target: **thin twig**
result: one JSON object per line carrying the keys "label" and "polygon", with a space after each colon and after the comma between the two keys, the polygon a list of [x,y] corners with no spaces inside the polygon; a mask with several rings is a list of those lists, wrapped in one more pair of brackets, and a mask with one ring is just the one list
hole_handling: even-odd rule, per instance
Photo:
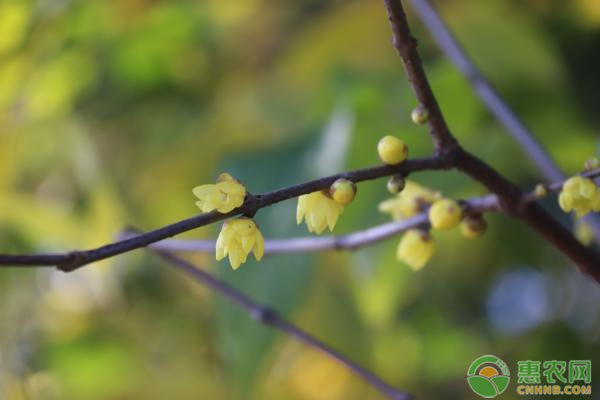
{"label": "thin twig", "polygon": [[393,34],[393,42],[403,62],[409,80],[419,102],[428,108],[430,115],[429,127],[436,149],[436,154],[441,154],[450,159],[456,168],[484,185],[497,196],[503,211],[512,216],[525,222],[558,249],[571,258],[582,271],[588,273],[600,282],[600,257],[592,250],[579,243],[572,234],[537,203],[527,201],[527,194],[479,158],[463,149],[458,143],[449,130],[429,84],[418,52],[416,40],[412,36],[402,4],[400,0],[384,0]]}
{"label": "thin twig", "polygon": [[391,386],[372,372],[354,362],[344,355],[340,353],[294,324],[281,317],[274,309],[261,304],[225,282],[204,271],[193,264],[179,257],[168,251],[153,249],[159,256],[181,270],[191,275],[194,279],[216,291],[247,311],[254,320],[265,325],[269,326],[297,339],[309,346],[318,350],[342,364],[362,378],[372,386],[391,399],[396,400],[407,400],[412,399],[412,395]]}
{"label": "thin twig", "polygon": [[545,178],[547,182],[561,181],[565,178],[552,159],[544,149],[542,145],[508,106],[463,50],[428,0],[410,0],[413,8],[446,56],[467,79],[484,104],[526,152],[527,156],[531,157],[533,164]]}
{"label": "thin twig", "polygon": [[415,94],[420,103],[429,111],[429,120],[430,134],[434,143],[436,154],[452,153],[458,145],[457,141],[450,132],[444,117],[427,79],[425,72],[417,52],[417,42],[410,32],[409,26],[406,22],[406,17],[399,0],[397,2],[385,0],[384,2],[393,33],[393,43],[404,63],[406,73]]}
{"label": "thin twig", "polygon": [[[545,190],[549,193],[553,192],[557,192],[561,190],[563,186],[565,181],[553,182],[544,186]],[[583,172],[579,174],[580,176],[592,179],[592,180],[600,176],[600,168],[592,170]],[[539,199],[539,196],[535,193],[535,189],[527,194],[527,201],[535,201]],[[589,213],[590,217],[595,214]]]}
{"label": "thin twig", "polygon": [[442,157],[429,157],[431,158],[410,159],[396,166],[384,165],[341,173],[291,186],[260,195],[248,195],[242,206],[226,214],[222,214],[215,211],[198,215],[160,228],[90,250],[72,251],[68,253],[58,254],[14,255],[0,254],[0,266],[55,266],[64,271],[72,271],[84,265],[137,249],[190,230],[203,226],[234,216],[242,214],[252,216],[260,209],[298,196],[327,188],[338,178],[345,178],[355,182],[360,182],[393,175],[407,175],[412,172],[431,170],[447,169],[451,167],[450,163]]}
{"label": "thin twig", "polygon": [[[587,178],[594,179],[600,176],[600,168],[596,169],[582,172],[579,175]],[[559,181],[548,184],[546,187],[549,192],[556,192],[561,190],[563,185],[565,181],[563,180],[564,181]]]}
{"label": "thin twig", "polygon": [[[354,250],[395,236],[409,229],[428,224],[427,212],[423,212],[410,218],[382,224],[344,235],[333,235],[317,237],[313,236],[297,237],[282,239],[265,239],[265,254],[282,254],[315,252],[333,250]],[[215,240],[169,239],[157,242],[149,246],[154,249],[183,252],[215,252]],[[493,211],[499,211],[498,199],[494,194],[462,201],[462,205],[472,213],[483,213]],[[564,181],[544,185],[548,193],[561,191]],[[590,179],[600,176],[600,168],[579,174]],[[534,190],[526,194],[528,202],[540,199]],[[126,233],[124,238],[132,234]]]}
{"label": "thin twig", "polygon": [[[544,178],[547,183],[562,181],[565,177],[542,144],[537,140],[533,134],[507,104],[489,81],[476,66],[447,27],[429,0],[411,0],[412,6],[444,54],[465,77],[481,100],[512,137],[521,147],[525,153]],[[600,242],[600,216],[589,214],[585,219],[595,232],[596,241]]]}

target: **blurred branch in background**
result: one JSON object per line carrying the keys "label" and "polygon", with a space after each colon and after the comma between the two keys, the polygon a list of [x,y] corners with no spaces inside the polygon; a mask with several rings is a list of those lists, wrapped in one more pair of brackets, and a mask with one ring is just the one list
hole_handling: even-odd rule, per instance
{"label": "blurred branch in background", "polygon": [[193,264],[165,250],[154,250],[158,255],[171,264],[189,274],[196,280],[208,286],[247,311],[254,320],[264,325],[269,326],[297,339],[309,346],[319,350],[347,367],[389,398],[393,400],[410,400],[412,396],[389,385],[376,375],[351,360],[292,323],[280,317],[276,310],[260,304],[228,284],[199,268]]}
{"label": "blurred branch in background", "polygon": [[[521,147],[524,152],[531,160],[532,164],[536,167],[547,183],[565,180],[565,177],[542,144],[536,139],[534,135],[511,109],[492,85],[475,65],[442,20],[429,0],[411,0],[412,5],[417,14],[439,47],[446,56],[464,76],[481,100],[512,137]],[[595,239],[600,244],[600,219],[598,215],[590,214],[584,218],[596,232]]]}

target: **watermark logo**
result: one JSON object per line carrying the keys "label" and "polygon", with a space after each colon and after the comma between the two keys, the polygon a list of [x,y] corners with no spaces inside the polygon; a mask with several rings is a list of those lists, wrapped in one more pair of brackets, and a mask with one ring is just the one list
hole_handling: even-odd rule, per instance
{"label": "watermark logo", "polygon": [[496,357],[491,355],[487,355],[479,358],[472,363],[467,374],[468,383],[474,392],[479,395],[486,398],[493,398],[505,391],[508,386],[510,379],[510,373],[508,367],[503,361]]}
{"label": "watermark logo", "polygon": [[517,393],[521,395],[543,395],[547,394],[552,395],[591,395],[591,360],[572,360],[568,362],[555,360],[542,362],[538,361],[527,360],[518,362],[518,382]]}

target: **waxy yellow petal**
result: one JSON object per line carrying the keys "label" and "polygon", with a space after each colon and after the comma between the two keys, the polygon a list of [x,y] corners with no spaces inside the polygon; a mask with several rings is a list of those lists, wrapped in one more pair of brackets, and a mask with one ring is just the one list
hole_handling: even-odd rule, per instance
{"label": "waxy yellow petal", "polygon": [[215,252],[217,260],[221,260],[228,255],[232,268],[237,269],[242,263],[246,262],[249,253],[253,251],[256,259],[259,261],[264,253],[264,239],[258,227],[254,221],[246,217],[241,217],[236,219],[231,219],[225,222],[217,239]]}

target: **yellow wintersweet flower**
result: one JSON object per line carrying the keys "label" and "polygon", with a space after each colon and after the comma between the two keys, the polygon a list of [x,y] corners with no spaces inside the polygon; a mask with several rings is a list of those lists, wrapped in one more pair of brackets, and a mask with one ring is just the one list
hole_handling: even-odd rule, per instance
{"label": "yellow wintersweet flower", "polygon": [[339,217],[344,210],[344,206],[329,197],[321,191],[317,191],[309,194],[303,195],[298,198],[297,215],[296,213],[297,224],[300,224],[304,218],[309,231],[320,235],[327,226],[332,231]]}
{"label": "yellow wintersweet flower", "polygon": [[560,207],[566,212],[574,210],[578,218],[583,216],[592,211],[600,211],[600,190],[591,179],[580,176],[574,176],[565,181],[561,192],[558,198]]}
{"label": "yellow wintersweet flower", "polygon": [[195,196],[200,200],[195,203],[203,212],[209,212],[215,210],[221,213],[227,213],[242,205],[246,194],[246,190],[244,186],[230,175],[226,173],[219,174],[216,184],[207,184],[195,187],[192,191]]}
{"label": "yellow wintersweet flower", "polygon": [[229,220],[224,223],[221,231],[216,242],[216,259],[221,260],[228,255],[230,263],[233,269],[237,269],[242,263],[245,263],[248,255],[252,250],[257,261],[261,259],[264,253],[264,238],[255,222],[251,219],[244,217]]}
{"label": "yellow wintersweet flower", "polygon": [[394,220],[397,220],[413,216],[421,212],[425,206],[431,204],[436,200],[441,199],[441,194],[438,192],[420,185],[412,181],[407,180],[404,189],[396,196],[380,203],[378,208],[380,212],[387,213],[391,215]]}
{"label": "yellow wintersweet flower", "polygon": [[402,238],[397,249],[396,255],[398,260],[404,262],[415,271],[421,269],[429,260],[433,256],[435,249],[435,244],[429,233],[416,229],[411,229],[406,232]]}

